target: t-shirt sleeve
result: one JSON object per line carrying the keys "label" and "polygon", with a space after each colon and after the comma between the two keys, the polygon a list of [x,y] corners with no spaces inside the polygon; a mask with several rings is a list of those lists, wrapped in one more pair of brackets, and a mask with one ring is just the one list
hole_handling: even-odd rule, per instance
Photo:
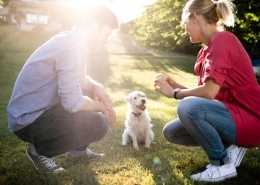
{"label": "t-shirt sleeve", "polygon": [[233,60],[230,60],[232,54],[233,56],[235,49],[234,38],[230,35],[223,33],[219,33],[213,37],[210,43],[206,52],[206,56],[203,63],[203,70],[204,72],[202,77],[201,78],[201,82],[203,83],[209,79],[211,79],[216,83],[222,86],[226,78],[226,75],[229,69],[231,69],[233,65]]}

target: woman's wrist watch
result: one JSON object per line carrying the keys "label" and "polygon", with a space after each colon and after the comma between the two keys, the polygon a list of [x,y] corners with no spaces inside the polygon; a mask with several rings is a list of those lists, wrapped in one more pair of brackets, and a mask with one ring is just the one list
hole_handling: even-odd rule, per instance
{"label": "woman's wrist watch", "polygon": [[178,100],[177,93],[181,91],[181,89],[180,88],[176,88],[171,92],[173,92],[173,96],[176,100],[177,98]]}

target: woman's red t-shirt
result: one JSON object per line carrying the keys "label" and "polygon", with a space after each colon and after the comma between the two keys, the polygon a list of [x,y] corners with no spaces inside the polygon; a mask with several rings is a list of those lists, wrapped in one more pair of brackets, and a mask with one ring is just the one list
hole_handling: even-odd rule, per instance
{"label": "woman's red t-shirt", "polygon": [[235,35],[226,31],[215,33],[208,45],[203,47],[198,54],[197,61],[194,68],[196,73],[198,76],[198,85],[202,85],[207,79],[212,79],[215,83],[219,84],[221,88],[215,99],[224,103],[229,110],[236,124],[237,132],[237,142],[238,146],[249,147],[247,148],[260,146],[260,89],[255,76],[250,58],[242,45]]}

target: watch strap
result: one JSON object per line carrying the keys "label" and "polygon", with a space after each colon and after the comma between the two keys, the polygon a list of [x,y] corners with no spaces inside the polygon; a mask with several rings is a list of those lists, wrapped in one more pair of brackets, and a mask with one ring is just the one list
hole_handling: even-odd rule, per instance
{"label": "watch strap", "polygon": [[177,93],[180,91],[174,91],[174,98],[177,99],[179,99],[177,97]]}
{"label": "watch strap", "polygon": [[177,88],[173,90],[174,94],[173,92],[173,97],[176,99],[178,99],[177,95],[178,91],[179,93],[181,89],[179,88]]}

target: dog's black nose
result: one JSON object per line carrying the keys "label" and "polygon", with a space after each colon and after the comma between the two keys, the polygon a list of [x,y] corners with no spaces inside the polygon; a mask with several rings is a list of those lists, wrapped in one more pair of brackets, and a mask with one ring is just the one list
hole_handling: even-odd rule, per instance
{"label": "dog's black nose", "polygon": [[142,99],[141,102],[144,103],[146,102],[145,99]]}

